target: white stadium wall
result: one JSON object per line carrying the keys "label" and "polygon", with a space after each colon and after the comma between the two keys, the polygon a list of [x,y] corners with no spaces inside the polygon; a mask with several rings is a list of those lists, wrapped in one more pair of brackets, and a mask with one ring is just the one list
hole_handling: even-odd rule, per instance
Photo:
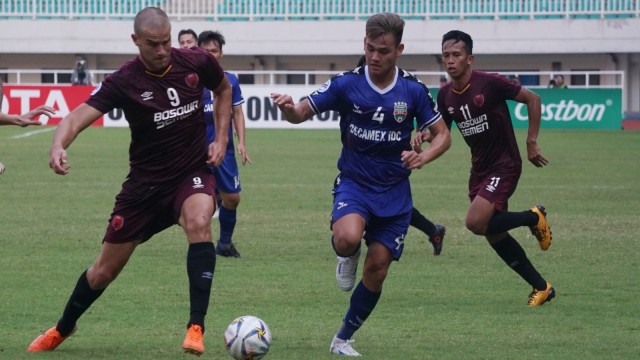
{"label": "white stadium wall", "polygon": [[[404,37],[405,51],[399,65],[413,71],[442,71],[437,61],[442,33],[452,29],[460,29],[473,35],[477,69],[507,71],[556,71],[621,70],[625,72],[624,86],[625,110],[640,111],[640,17],[615,19],[455,20],[407,21]],[[321,70],[340,71],[352,67],[361,53],[364,34],[364,21],[336,20],[299,21],[186,21],[172,20],[174,42],[177,46],[177,32],[188,27],[198,32],[211,29],[220,30],[227,39],[223,64],[228,70]],[[77,55],[86,55],[91,69],[113,70],[137,52],[130,38],[132,27],[132,20],[1,20],[0,25],[0,70],[15,69],[71,69]]]}

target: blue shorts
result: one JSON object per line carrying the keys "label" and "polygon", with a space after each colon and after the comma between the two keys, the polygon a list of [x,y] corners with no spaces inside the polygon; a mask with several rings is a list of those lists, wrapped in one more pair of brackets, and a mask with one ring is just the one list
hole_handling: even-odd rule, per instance
{"label": "blue shorts", "polygon": [[366,223],[364,237],[367,244],[373,241],[380,243],[389,249],[394,259],[399,260],[404,248],[404,242],[409,226],[413,207],[409,179],[403,181],[383,193],[377,193],[366,187],[362,186],[346,176],[338,175],[333,191],[334,201],[331,219],[331,224],[346,215],[356,213],[363,217]]}
{"label": "blue shorts", "polygon": [[238,166],[236,161],[234,152],[227,152],[221,164],[218,168],[210,167],[211,170],[215,176],[216,182],[216,189],[225,193],[240,193],[241,189]]}

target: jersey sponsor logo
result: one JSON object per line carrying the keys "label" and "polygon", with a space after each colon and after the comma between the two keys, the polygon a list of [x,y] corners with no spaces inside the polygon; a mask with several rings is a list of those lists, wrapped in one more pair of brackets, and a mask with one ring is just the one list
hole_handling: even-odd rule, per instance
{"label": "jersey sponsor logo", "polygon": [[393,115],[395,119],[398,123],[400,123],[404,121],[408,114],[408,107],[406,102],[395,102],[394,105]]}
{"label": "jersey sponsor logo", "polygon": [[144,93],[139,96],[141,96],[143,101],[147,101],[153,99],[153,92],[149,91],[145,91]]}
{"label": "jersey sponsor logo", "polygon": [[368,129],[362,128],[357,126],[353,124],[350,124],[350,133],[355,136],[359,138],[364,140],[368,140],[380,142],[385,141],[401,141],[402,137],[402,131],[388,131]]}
{"label": "jersey sponsor logo", "polygon": [[191,115],[198,107],[199,101],[197,100],[193,102],[180,107],[160,112],[156,112],[154,115],[154,121],[156,124],[156,129],[160,129],[173,123],[177,121],[182,120],[187,117]]}
{"label": "jersey sponsor logo", "polygon": [[460,130],[463,136],[468,136],[478,134],[483,132],[489,129],[489,124],[487,120],[487,114],[482,115],[462,122],[457,122],[458,127]]}
{"label": "jersey sponsor logo", "polygon": [[473,97],[473,101],[476,106],[481,107],[484,103],[484,98],[483,94],[478,94]]}
{"label": "jersey sponsor logo", "polygon": [[188,87],[195,89],[197,86],[199,82],[199,76],[195,73],[191,73],[185,77],[185,81]]}

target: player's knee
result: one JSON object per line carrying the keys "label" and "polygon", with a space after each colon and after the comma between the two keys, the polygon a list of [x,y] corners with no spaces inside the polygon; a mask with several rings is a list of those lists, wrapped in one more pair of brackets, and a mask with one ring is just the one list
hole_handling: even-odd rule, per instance
{"label": "player's knee", "polygon": [[347,256],[347,254],[353,253],[360,242],[362,234],[360,234],[357,236],[348,232],[340,232],[338,233],[334,232],[333,241],[333,245],[335,249],[338,254],[343,254],[340,256]]}
{"label": "player's knee", "polygon": [[485,235],[486,231],[486,225],[474,220],[467,219],[465,222],[466,228],[470,231],[476,235]]}
{"label": "player's knee", "polygon": [[225,208],[230,209],[232,210],[237,208],[240,202],[240,195],[238,194],[228,194],[223,196],[222,203]]}
{"label": "player's knee", "polygon": [[211,215],[203,214],[195,214],[192,216],[186,217],[184,222],[183,227],[188,234],[198,234],[205,233],[205,234],[210,232],[211,220]]}

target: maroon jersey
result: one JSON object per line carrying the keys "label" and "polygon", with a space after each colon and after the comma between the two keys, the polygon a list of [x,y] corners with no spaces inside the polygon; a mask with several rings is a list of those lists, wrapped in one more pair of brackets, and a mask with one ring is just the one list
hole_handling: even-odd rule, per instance
{"label": "maroon jersey", "polygon": [[189,49],[185,50],[173,48],[168,68],[161,75],[148,72],[139,57],[134,58],[104,80],[94,91],[86,103],[104,113],[116,108],[122,108],[129,124],[131,135],[131,142],[129,150],[130,162],[130,172],[128,177],[144,184],[153,184],[180,181],[186,175],[199,168],[206,166],[207,150],[205,135],[205,123],[201,99],[204,88],[216,89],[224,79],[224,74],[222,69],[214,58],[204,51]]}
{"label": "maroon jersey", "polygon": [[438,108],[449,127],[454,120],[471,150],[472,160],[472,174],[482,175],[496,168],[521,168],[522,162],[514,132],[512,122],[506,100],[515,98],[520,91],[521,86],[497,74],[472,71],[470,80],[464,89],[454,90],[450,82],[441,88],[437,97]]}

